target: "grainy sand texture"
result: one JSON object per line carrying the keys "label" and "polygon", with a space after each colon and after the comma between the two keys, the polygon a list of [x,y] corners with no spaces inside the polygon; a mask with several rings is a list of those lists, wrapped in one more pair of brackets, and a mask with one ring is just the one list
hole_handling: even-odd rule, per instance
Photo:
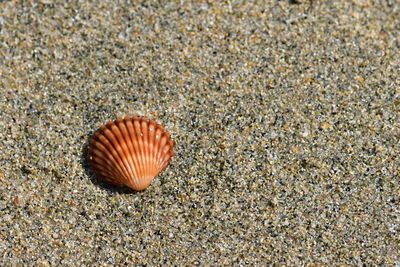
{"label": "grainy sand texture", "polygon": [[[180,266],[242,266],[360,265],[400,266],[400,2],[395,0],[325,1],[321,0],[219,1],[100,1],[0,0],[0,266],[111,266],[115,265]],[[168,168],[158,176],[147,190],[137,193],[125,188],[114,188],[98,181],[87,164],[87,145],[93,133],[106,122],[129,114],[143,115],[165,125],[176,143],[176,154]]]}

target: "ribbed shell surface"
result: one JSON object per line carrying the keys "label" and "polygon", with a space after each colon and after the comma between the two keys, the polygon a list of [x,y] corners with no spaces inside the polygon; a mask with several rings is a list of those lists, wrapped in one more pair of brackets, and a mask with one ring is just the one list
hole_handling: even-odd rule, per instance
{"label": "ribbed shell surface", "polygon": [[171,139],[169,134],[162,125],[158,124],[153,120],[148,120],[144,117],[132,117],[128,116],[123,119],[118,119],[103,126],[95,133],[89,145],[89,161],[93,170],[98,177],[107,183],[118,186],[127,186],[138,192],[147,188],[158,174],[167,167],[174,153],[173,151],[174,143]]}

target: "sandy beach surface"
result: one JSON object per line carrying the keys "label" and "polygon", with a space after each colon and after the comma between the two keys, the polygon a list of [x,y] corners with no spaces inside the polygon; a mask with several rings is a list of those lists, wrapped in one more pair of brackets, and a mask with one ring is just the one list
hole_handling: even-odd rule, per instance
{"label": "sandy beach surface", "polygon": [[[7,266],[224,266],[311,266],[367,265],[400,266],[400,1],[324,1],[320,0],[226,1],[16,1],[0,1],[0,266]],[[152,118],[165,125],[176,143],[176,154],[167,169],[158,176],[147,190],[138,193],[125,188],[114,188],[98,181],[87,164],[87,146],[91,136],[103,123],[130,114],[136,114]]]}

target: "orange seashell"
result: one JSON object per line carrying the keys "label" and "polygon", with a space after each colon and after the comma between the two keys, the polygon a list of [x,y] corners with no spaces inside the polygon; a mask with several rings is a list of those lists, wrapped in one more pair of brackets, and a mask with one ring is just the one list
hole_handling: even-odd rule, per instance
{"label": "orange seashell", "polygon": [[128,116],[123,119],[119,118],[102,126],[94,135],[89,145],[89,161],[90,165],[97,176],[104,181],[110,184],[118,186],[126,186],[138,191],[146,189],[158,174],[167,167],[174,153],[173,151],[174,143],[171,139],[169,134],[162,125],[158,124],[153,120],[148,120],[144,117],[132,117]]}

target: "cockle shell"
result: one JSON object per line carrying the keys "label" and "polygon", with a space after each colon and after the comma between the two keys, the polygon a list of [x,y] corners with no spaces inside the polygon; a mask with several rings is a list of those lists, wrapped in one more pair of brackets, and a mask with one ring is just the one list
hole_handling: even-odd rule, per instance
{"label": "cockle shell", "polygon": [[128,116],[123,119],[119,118],[102,126],[94,135],[89,145],[89,161],[90,165],[97,176],[104,181],[110,184],[118,186],[126,186],[138,191],[146,189],[157,175],[169,165],[173,152],[174,143],[171,139],[169,134],[162,125],[158,124],[153,120],[148,120],[144,117],[132,117]]}

